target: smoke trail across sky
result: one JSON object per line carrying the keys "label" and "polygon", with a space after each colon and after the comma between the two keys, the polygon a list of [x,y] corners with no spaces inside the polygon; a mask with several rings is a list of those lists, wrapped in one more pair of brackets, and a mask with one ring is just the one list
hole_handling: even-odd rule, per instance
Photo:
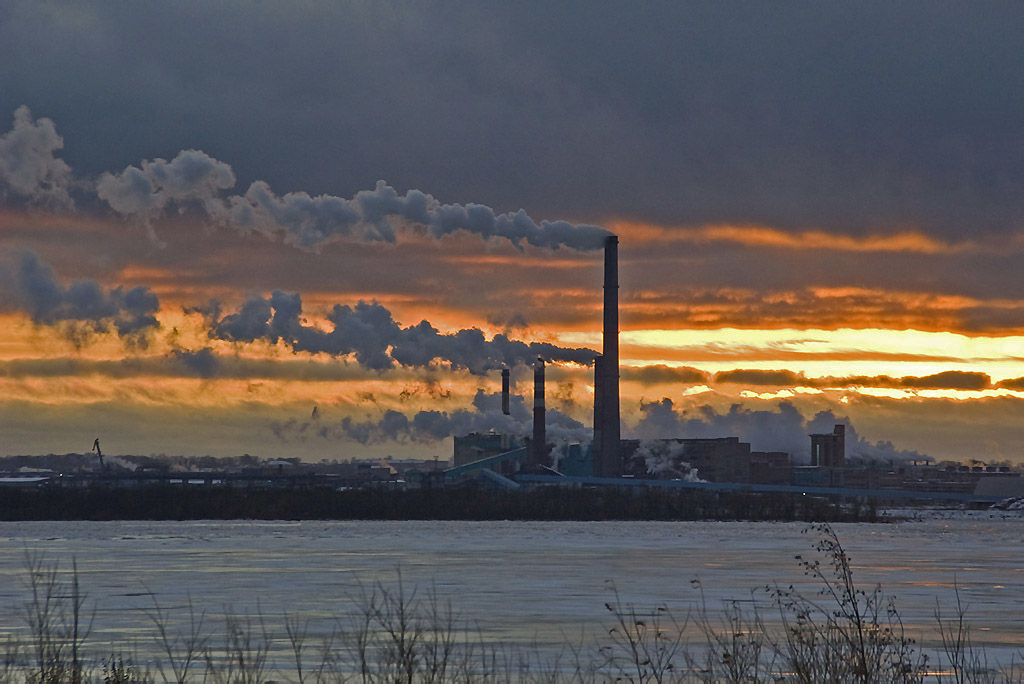
{"label": "smoke trail across sky", "polygon": [[42,261],[32,252],[25,251],[19,255],[14,300],[29,313],[33,323],[57,327],[70,339],[80,346],[90,334],[114,331],[119,336],[136,345],[145,346],[146,334],[159,326],[156,315],[159,310],[159,301],[156,295],[144,286],[127,289],[120,287],[106,290],[93,280],[78,280],[66,286],[59,282],[50,266]]}
{"label": "smoke trail across sky", "polygon": [[142,161],[141,167],[129,166],[118,174],[104,173],[97,182],[96,191],[99,198],[105,201],[118,213],[130,215],[156,215],[172,204],[197,200],[203,203],[211,203],[218,192],[233,187],[237,181],[230,166],[214,159],[201,151],[192,149],[180,152],[171,162],[161,159]]}
{"label": "smoke trail across sky", "polygon": [[53,155],[63,147],[63,138],[57,134],[54,122],[46,118],[34,120],[28,107],[22,106],[15,111],[13,128],[7,133],[0,137],[0,190],[5,186],[12,192],[37,204],[45,204],[62,208],[70,208],[73,204],[69,192],[72,177],[70,167],[62,160]]}
{"label": "smoke trail across sky", "polygon": [[[351,199],[325,194],[314,196],[300,190],[277,195],[266,181],[254,180],[243,195],[226,193],[237,184],[233,167],[197,149],[182,150],[170,161],[160,158],[143,160],[138,166],[130,165],[118,172],[103,172],[95,183],[79,181],[120,215],[142,221],[146,226],[172,208],[180,210],[199,209],[218,224],[243,232],[254,231],[280,239],[298,248],[315,251],[327,243],[344,240],[395,242],[396,232],[406,225],[422,226],[436,239],[462,230],[483,239],[502,238],[521,249],[524,244],[551,249],[563,247],[579,251],[599,250],[609,232],[597,226],[559,221],[534,221],[524,210],[502,213],[481,204],[446,204],[415,188],[402,195],[381,179],[373,190],[361,190]],[[34,120],[27,106],[16,109],[13,129],[0,138],[0,181],[14,193],[35,202],[70,207],[74,204],[68,191],[74,182],[71,167],[53,154],[64,146],[51,119]]]}
{"label": "smoke trail across sky", "polygon": [[209,324],[211,337],[232,342],[253,342],[259,340],[275,343],[281,342],[296,352],[323,353],[335,356],[352,354],[361,365],[374,370],[385,370],[396,366],[429,367],[438,361],[453,369],[465,369],[475,374],[482,374],[499,367],[528,363],[540,355],[550,361],[586,365],[591,363],[597,352],[584,348],[568,348],[541,342],[521,342],[499,333],[488,340],[479,328],[470,328],[444,334],[426,321],[403,328],[387,308],[375,302],[360,301],[355,306],[337,305],[326,315],[333,328],[326,330],[303,323],[300,294],[274,291],[269,298],[253,297],[246,301],[236,313],[212,317]]}

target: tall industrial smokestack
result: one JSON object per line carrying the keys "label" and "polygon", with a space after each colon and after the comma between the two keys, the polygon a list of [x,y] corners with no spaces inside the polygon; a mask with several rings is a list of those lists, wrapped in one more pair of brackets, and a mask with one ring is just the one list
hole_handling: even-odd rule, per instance
{"label": "tall industrial smokestack", "polygon": [[532,446],[529,461],[531,467],[536,467],[546,463],[547,459],[546,436],[545,393],[545,364],[543,359],[538,356],[534,376],[534,417]]}
{"label": "tall industrial smokestack", "polygon": [[618,239],[615,235],[606,237],[604,245],[604,291],[603,346],[601,360],[595,367],[595,432],[594,451],[595,474],[601,477],[618,477],[623,474],[619,456],[621,436],[620,431],[618,320]]}
{"label": "tall industrial smokestack", "polygon": [[600,460],[600,449],[602,441],[602,427],[604,416],[603,390],[604,374],[603,357],[599,355],[594,360],[594,429],[592,445],[592,450],[595,475],[600,475],[601,471]]}
{"label": "tall industrial smokestack", "polygon": [[501,372],[502,378],[502,411],[504,415],[510,415],[510,369],[504,367]]}

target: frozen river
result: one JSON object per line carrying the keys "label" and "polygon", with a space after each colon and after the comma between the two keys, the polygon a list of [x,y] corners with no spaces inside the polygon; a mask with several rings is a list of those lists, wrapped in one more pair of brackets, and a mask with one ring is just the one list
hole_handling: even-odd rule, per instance
{"label": "frozen river", "polygon": [[[264,616],[269,626],[280,625],[283,612],[308,618],[325,629],[332,617],[349,612],[358,589],[379,581],[392,586],[399,567],[406,585],[425,590],[431,587],[486,638],[505,643],[558,644],[602,631],[609,617],[604,607],[613,581],[622,601],[646,610],[663,603],[681,616],[701,597],[691,581],[699,578],[707,605],[714,609],[727,599],[750,599],[752,590],[774,581],[785,585],[807,583],[793,556],[812,557],[815,538],[802,524],[723,522],[580,523],[466,522],[236,522],[38,522],[0,523],[0,633],[23,633],[25,554],[37,554],[67,569],[75,559],[82,587],[97,611],[91,642],[106,647],[134,642],[140,653],[147,654],[153,625],[144,615],[157,603],[179,621],[189,599],[213,617],[226,612]],[[894,594],[905,623],[924,643],[935,642],[934,614],[937,601],[946,607],[953,605],[955,585],[967,607],[975,642],[988,645],[991,657],[1008,658],[1024,644],[1024,521],[986,512],[967,519],[935,519],[889,524],[843,524],[835,527],[851,558],[858,583],[868,588],[880,582],[886,594]]]}

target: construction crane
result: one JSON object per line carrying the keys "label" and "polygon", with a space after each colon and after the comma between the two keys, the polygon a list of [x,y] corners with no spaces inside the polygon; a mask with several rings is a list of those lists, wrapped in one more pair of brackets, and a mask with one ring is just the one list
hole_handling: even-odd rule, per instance
{"label": "construction crane", "polygon": [[95,451],[97,453],[100,463],[101,471],[105,471],[105,466],[103,460],[103,455],[100,446],[99,440],[100,439],[96,438],[91,451]]}

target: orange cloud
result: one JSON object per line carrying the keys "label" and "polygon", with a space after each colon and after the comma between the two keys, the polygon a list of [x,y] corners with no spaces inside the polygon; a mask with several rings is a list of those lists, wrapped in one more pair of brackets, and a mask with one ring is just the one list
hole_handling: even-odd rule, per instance
{"label": "orange cloud", "polygon": [[908,329],[939,332],[950,331],[974,334],[988,332],[1005,335],[1024,331],[1024,300],[1001,298],[985,299],[936,293],[852,287],[830,287],[810,286],[799,290],[762,291],[751,288],[709,287],[676,288],[668,291],[645,289],[626,291],[621,298],[621,316],[627,329],[710,329],[721,328],[774,329],[778,328],[811,329],[864,328],[901,330]]}
{"label": "orange cloud", "polygon": [[993,388],[991,377],[986,373],[950,370],[924,376],[906,376],[898,378],[883,375],[877,376],[859,376],[810,378],[802,373],[784,370],[737,369],[715,373],[713,380],[717,384],[736,384],[740,385],[827,389],[852,388],[980,391]]}
{"label": "orange cloud", "polygon": [[950,254],[976,250],[979,246],[971,242],[950,243],[913,231],[883,235],[851,236],[821,231],[785,231],[765,226],[751,225],[708,225],[696,227],[666,226],[625,221],[614,221],[608,225],[611,230],[635,243],[654,242],[699,244],[725,243],[753,247],[792,250],[813,250],[859,252],[903,252],[925,254]]}

